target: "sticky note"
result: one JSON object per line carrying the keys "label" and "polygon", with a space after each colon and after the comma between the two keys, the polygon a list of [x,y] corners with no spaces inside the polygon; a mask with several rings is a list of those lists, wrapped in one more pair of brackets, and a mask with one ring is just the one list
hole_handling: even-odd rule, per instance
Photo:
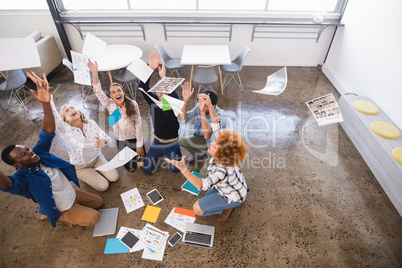
{"label": "sticky note", "polygon": [[104,254],[109,254],[124,253],[128,253],[130,252],[129,248],[122,243],[120,241],[118,238],[108,238],[106,242],[105,251],[104,249]]}
{"label": "sticky note", "polygon": [[109,123],[112,128],[122,117],[118,109],[118,107],[107,119],[107,120]]}
{"label": "sticky note", "polygon": [[146,208],[144,213],[141,219],[142,220],[147,221],[152,223],[156,223],[156,222],[161,210],[161,208],[156,207],[148,205]]}

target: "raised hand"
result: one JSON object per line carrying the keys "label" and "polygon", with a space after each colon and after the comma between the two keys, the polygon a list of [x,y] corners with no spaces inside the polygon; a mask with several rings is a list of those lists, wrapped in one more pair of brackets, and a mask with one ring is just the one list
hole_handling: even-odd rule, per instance
{"label": "raised hand", "polygon": [[89,58],[88,61],[87,65],[89,69],[92,73],[93,74],[99,73],[98,72],[98,65],[96,61],[92,62]]}
{"label": "raised hand", "polygon": [[182,88],[183,101],[184,100],[186,102],[190,99],[194,92],[194,88],[192,88],[190,83],[189,82],[185,82]]}
{"label": "raised hand", "polygon": [[150,56],[149,65],[150,68],[154,70],[158,68],[159,66],[160,53],[157,51],[153,51]]}
{"label": "raised hand", "polygon": [[35,83],[37,88],[37,92],[33,91],[35,90],[30,89],[30,91],[37,100],[42,103],[50,103],[51,97],[50,89],[45,73],[43,75],[43,79],[38,76],[32,71],[29,74],[27,71],[27,76]]}
{"label": "raised hand", "polygon": [[162,79],[163,78],[166,76],[166,69],[165,64],[162,58],[160,58],[161,63],[162,65],[162,69],[159,65],[158,67],[159,75]]}

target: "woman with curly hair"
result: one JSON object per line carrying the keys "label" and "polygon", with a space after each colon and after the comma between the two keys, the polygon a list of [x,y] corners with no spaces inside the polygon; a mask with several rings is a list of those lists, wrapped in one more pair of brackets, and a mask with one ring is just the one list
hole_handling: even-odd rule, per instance
{"label": "woman with curly hair", "polygon": [[88,61],[88,66],[93,76],[93,89],[95,94],[101,103],[108,111],[110,115],[117,109],[118,109],[122,117],[113,127],[114,133],[117,140],[117,145],[119,152],[127,146],[137,152],[138,155],[131,159],[128,163],[124,165],[129,172],[133,172],[138,167],[137,162],[138,156],[142,159],[146,155],[143,141],[143,137],[141,119],[138,105],[136,101],[126,96],[121,85],[117,83],[111,84],[109,88],[110,99],[102,90],[98,75],[98,66],[96,62]]}
{"label": "woman with curly hair", "polygon": [[[234,207],[236,207],[243,203],[247,195],[247,185],[245,179],[238,166],[245,157],[248,150],[248,147],[240,136],[240,135],[233,131],[221,131],[218,117],[212,106],[209,96],[201,94],[200,105],[206,105],[211,106],[210,114],[215,141],[210,143],[208,153],[212,156],[207,169],[207,177],[200,178],[191,173],[185,166],[184,157],[179,161],[166,159],[164,160],[177,167],[190,182],[198,189],[207,191],[204,197],[200,199],[193,204],[193,210],[198,215],[206,216],[214,214],[220,214],[217,221],[225,221],[229,216]],[[206,118],[205,114],[201,117]],[[204,109],[199,110],[204,112]]]}

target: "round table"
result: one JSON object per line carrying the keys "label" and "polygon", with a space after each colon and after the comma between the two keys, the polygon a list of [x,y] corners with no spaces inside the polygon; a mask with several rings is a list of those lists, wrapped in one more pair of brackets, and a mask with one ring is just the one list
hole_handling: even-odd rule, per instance
{"label": "round table", "polygon": [[103,54],[101,58],[98,62],[98,71],[107,71],[109,74],[110,82],[113,83],[112,77],[110,71],[115,70],[126,67],[136,58],[141,58],[143,53],[141,49],[133,45],[123,44],[111,44],[106,46]]}

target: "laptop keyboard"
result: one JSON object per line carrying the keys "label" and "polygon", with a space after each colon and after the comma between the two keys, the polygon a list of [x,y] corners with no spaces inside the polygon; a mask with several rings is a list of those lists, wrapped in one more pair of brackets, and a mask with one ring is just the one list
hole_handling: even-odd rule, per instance
{"label": "laptop keyboard", "polygon": [[208,246],[209,246],[212,238],[212,235],[201,233],[187,231],[186,234],[185,238],[186,242],[201,244]]}

